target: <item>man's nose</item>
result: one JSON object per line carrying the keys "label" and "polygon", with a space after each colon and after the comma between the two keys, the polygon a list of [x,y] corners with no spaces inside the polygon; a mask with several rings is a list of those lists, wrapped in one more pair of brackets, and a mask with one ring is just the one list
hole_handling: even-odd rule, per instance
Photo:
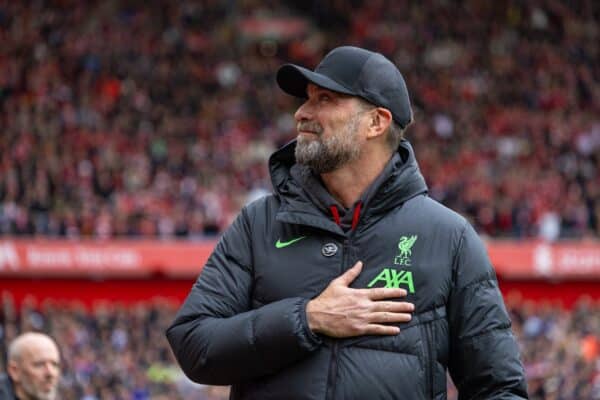
{"label": "man's nose", "polygon": [[52,363],[46,363],[45,366],[44,372],[46,376],[50,377],[54,377],[58,375],[59,373],[59,367],[56,365]]}
{"label": "man's nose", "polygon": [[309,120],[312,118],[312,106],[310,105],[308,100],[305,102],[299,107],[294,115],[294,117],[296,121]]}

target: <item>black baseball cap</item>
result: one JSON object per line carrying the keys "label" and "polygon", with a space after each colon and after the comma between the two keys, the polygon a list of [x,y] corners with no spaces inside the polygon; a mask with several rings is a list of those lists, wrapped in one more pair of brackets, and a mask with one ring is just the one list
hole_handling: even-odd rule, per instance
{"label": "black baseball cap", "polygon": [[301,98],[307,98],[306,88],[309,82],[321,87],[337,92],[360,97],[377,106],[389,109],[394,119],[403,129],[412,122],[412,113],[408,91],[403,76],[394,64],[382,54],[351,46],[343,46],[336,48],[329,52],[313,71],[294,64],[286,64],[279,68],[276,77],[278,84],[283,91],[293,96]]}

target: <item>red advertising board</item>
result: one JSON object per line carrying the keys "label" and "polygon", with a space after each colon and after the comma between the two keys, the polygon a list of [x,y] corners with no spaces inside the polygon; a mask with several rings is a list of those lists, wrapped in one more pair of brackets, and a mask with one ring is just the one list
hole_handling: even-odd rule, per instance
{"label": "red advertising board", "polygon": [[507,279],[531,279],[562,280],[569,279],[600,280],[600,241],[570,241],[550,243],[535,241],[524,242],[512,241],[493,241],[488,243],[488,253],[498,274]]}
{"label": "red advertising board", "polygon": [[82,277],[87,276],[132,277],[141,277],[159,274],[172,277],[182,277],[197,276],[214,247],[214,241],[199,242],[185,241],[154,241],[150,240],[128,241],[72,241],[50,240],[0,240],[0,275],[11,276],[23,276]]}
{"label": "red advertising board", "polygon": [[[131,278],[158,275],[176,278],[196,278],[215,245],[215,241],[168,241],[148,240],[80,241],[46,240],[0,239],[0,276],[59,277],[122,277]],[[600,241],[547,243],[535,241],[491,241],[487,243],[489,255],[498,274],[504,279],[585,280],[600,280]]]}

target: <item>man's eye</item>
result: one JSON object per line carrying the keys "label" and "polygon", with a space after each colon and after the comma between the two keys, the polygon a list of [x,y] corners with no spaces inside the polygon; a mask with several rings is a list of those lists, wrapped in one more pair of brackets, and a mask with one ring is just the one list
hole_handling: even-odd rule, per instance
{"label": "man's eye", "polygon": [[330,100],[330,96],[327,94],[322,94],[321,96],[320,94],[320,98],[319,96],[320,101],[328,101]]}

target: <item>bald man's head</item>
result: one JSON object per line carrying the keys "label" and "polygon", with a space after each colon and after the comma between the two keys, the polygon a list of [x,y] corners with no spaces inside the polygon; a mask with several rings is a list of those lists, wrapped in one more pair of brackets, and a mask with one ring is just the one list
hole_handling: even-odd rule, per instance
{"label": "bald man's head", "polygon": [[60,356],[58,348],[54,340],[45,334],[34,332],[28,332],[17,337],[10,344],[8,350],[8,373],[13,382],[15,393],[20,400],[56,400],[57,389],[60,376]]}

